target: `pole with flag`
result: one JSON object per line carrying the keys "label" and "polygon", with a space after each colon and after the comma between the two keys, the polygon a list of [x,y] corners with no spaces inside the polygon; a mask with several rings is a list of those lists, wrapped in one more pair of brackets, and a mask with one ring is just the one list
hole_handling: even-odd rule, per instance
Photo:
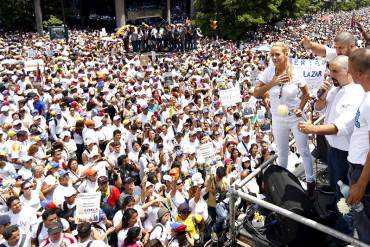
{"label": "pole with flag", "polygon": [[40,82],[41,89],[44,85],[43,80],[43,78],[39,64],[38,62],[37,64],[37,69],[36,76],[37,82]]}
{"label": "pole with flag", "polygon": [[351,24],[351,28],[354,29],[356,25],[356,17],[355,12],[352,12]]}

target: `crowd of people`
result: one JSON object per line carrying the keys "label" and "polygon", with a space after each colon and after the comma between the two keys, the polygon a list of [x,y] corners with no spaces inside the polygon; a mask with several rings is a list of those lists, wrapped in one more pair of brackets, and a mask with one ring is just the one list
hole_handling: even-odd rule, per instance
{"label": "crowd of people", "polygon": [[125,52],[146,52],[151,51],[174,52],[181,52],[190,51],[196,48],[197,41],[202,35],[200,31],[188,22],[184,24],[168,25],[150,25],[144,24],[140,26],[131,26],[118,35],[123,39],[125,46]]}
{"label": "crowd of people", "polygon": [[[360,29],[350,29],[350,12],[333,13],[333,19],[323,21],[318,14],[307,20],[290,21],[281,28],[263,27],[249,40],[238,45],[231,41],[203,39],[173,43],[171,38],[153,37],[154,43],[140,39],[142,28],[134,27],[116,39],[102,39],[97,32],[70,31],[68,45],[62,40],[50,41],[47,35],[41,36],[31,33],[4,33],[0,39],[0,128],[0,226],[1,246],[190,246],[203,245],[205,240],[218,235],[223,229],[227,214],[228,189],[232,183],[245,177],[275,153],[279,155],[277,164],[286,167],[291,160],[288,143],[292,131],[305,169],[308,195],[312,194],[315,184],[308,138],[308,133],[334,135],[338,132],[346,136],[344,145],[353,165],[339,175],[332,172],[333,180],[331,186],[339,178],[348,183],[343,176],[348,169],[352,171],[351,184],[361,181],[349,196],[349,204],[358,203],[363,196],[369,177],[368,172],[360,176],[365,160],[368,149],[368,113],[348,115],[348,123],[341,125],[335,121],[334,130],[326,128],[317,130],[309,123],[303,124],[304,108],[311,95],[302,76],[288,64],[288,57],[311,58],[324,55],[330,63],[330,74],[333,81],[344,87],[350,82],[348,72],[361,86],[354,87],[358,100],[369,88],[369,50],[355,48],[365,46],[369,40],[364,27],[370,27],[369,7],[355,11]],[[79,223],[76,201],[80,194],[100,192],[100,208],[96,218],[88,222]],[[242,102],[225,107],[220,99],[220,90],[235,88],[240,90]],[[137,51],[163,49],[167,51],[190,50],[184,53],[167,52],[144,63]],[[360,239],[369,243],[366,219],[357,217],[355,212],[354,221]],[[260,179],[253,179],[242,189],[263,199]],[[317,109],[323,109],[335,92],[324,82],[324,92],[316,103]],[[351,112],[360,107],[360,112],[368,110],[368,100],[350,102],[339,109]],[[271,51],[259,51],[254,48],[262,44],[272,44]],[[25,61],[41,60],[33,70],[27,69]],[[348,137],[353,131],[357,144],[352,149]],[[363,200],[366,215],[370,216],[369,201]],[[211,143],[207,157],[200,150]],[[149,33],[158,34],[166,30],[153,28]],[[334,40],[336,51],[318,43],[323,43],[331,46]],[[328,140],[331,147],[338,149],[337,142]],[[354,132],[350,120],[357,127]]]}

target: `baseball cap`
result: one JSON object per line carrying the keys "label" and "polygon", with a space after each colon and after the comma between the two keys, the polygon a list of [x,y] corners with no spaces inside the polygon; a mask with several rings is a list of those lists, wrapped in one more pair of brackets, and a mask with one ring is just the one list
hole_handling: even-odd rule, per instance
{"label": "baseball cap", "polygon": [[172,182],[170,181],[172,181],[172,177],[171,176],[166,174],[166,175],[163,176],[163,180],[166,181]]}
{"label": "baseball cap", "polygon": [[108,181],[108,177],[106,176],[100,176],[98,179],[98,183],[101,184],[107,183]]}
{"label": "baseball cap", "polygon": [[50,164],[52,168],[59,168],[59,163],[52,161],[51,160]]}
{"label": "baseball cap", "polygon": [[242,159],[242,162],[246,162],[251,160],[246,156],[245,155]]}
{"label": "baseball cap", "polygon": [[71,186],[70,186],[66,188],[64,193],[64,197],[70,197],[76,194],[77,192],[75,188]]}
{"label": "baseball cap", "polygon": [[152,183],[148,181],[147,181],[145,185],[146,188],[150,186],[153,186],[153,183]]}
{"label": "baseball cap", "polygon": [[93,176],[98,172],[94,169],[88,169],[86,172],[86,176]]}
{"label": "baseball cap", "polygon": [[11,223],[11,220],[9,215],[5,214],[4,215],[0,215],[0,225],[5,225]]}
{"label": "baseball cap", "polygon": [[135,182],[135,179],[131,177],[127,177],[124,181],[124,184]]}
{"label": "baseball cap", "polygon": [[61,221],[58,220],[58,221],[52,224],[48,229],[48,233],[49,235],[62,232],[63,230],[63,226],[61,222]]}
{"label": "baseball cap", "polygon": [[60,172],[59,173],[60,177],[63,177],[69,174],[69,171],[67,171],[63,169],[62,169],[58,171]]}
{"label": "baseball cap", "polygon": [[180,149],[179,151],[176,151],[176,157],[179,157],[183,155],[183,153]]}
{"label": "baseball cap", "polygon": [[180,204],[178,208],[178,213],[181,214],[187,214],[191,213],[190,207],[189,207],[188,203],[184,202],[185,203]]}
{"label": "baseball cap", "polygon": [[170,225],[171,229],[177,232],[185,232],[186,230],[186,225],[184,223],[180,222],[174,222],[170,223]]}

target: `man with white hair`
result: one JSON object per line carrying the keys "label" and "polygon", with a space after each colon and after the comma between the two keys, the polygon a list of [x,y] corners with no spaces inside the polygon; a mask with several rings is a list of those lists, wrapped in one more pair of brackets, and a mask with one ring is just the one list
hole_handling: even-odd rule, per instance
{"label": "man with white hair", "polygon": [[348,184],[347,174],[348,172],[348,164],[347,160],[350,138],[353,131],[356,112],[364,96],[364,92],[360,85],[355,84],[348,70],[348,56],[339,55],[329,65],[331,79],[334,83],[333,88],[328,82],[324,82],[322,86],[323,94],[317,101],[315,105],[316,110],[325,111],[325,119],[323,125],[314,125],[311,123],[301,123],[297,126],[301,132],[308,134],[325,135],[328,142],[328,164],[330,184],[339,197],[340,193],[338,186],[336,185],[338,180],[344,181],[342,183]]}

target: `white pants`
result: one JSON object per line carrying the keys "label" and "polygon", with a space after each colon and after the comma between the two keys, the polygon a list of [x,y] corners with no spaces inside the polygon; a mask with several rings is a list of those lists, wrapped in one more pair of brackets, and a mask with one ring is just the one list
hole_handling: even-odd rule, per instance
{"label": "white pants", "polygon": [[306,181],[311,182],[316,181],[313,172],[313,166],[310,152],[308,142],[308,135],[304,134],[299,131],[297,126],[301,119],[294,116],[287,117],[272,117],[272,129],[278,153],[278,159],[277,164],[287,169],[288,162],[289,148],[289,137],[291,130],[295,139],[299,154],[302,158],[305,171]]}

